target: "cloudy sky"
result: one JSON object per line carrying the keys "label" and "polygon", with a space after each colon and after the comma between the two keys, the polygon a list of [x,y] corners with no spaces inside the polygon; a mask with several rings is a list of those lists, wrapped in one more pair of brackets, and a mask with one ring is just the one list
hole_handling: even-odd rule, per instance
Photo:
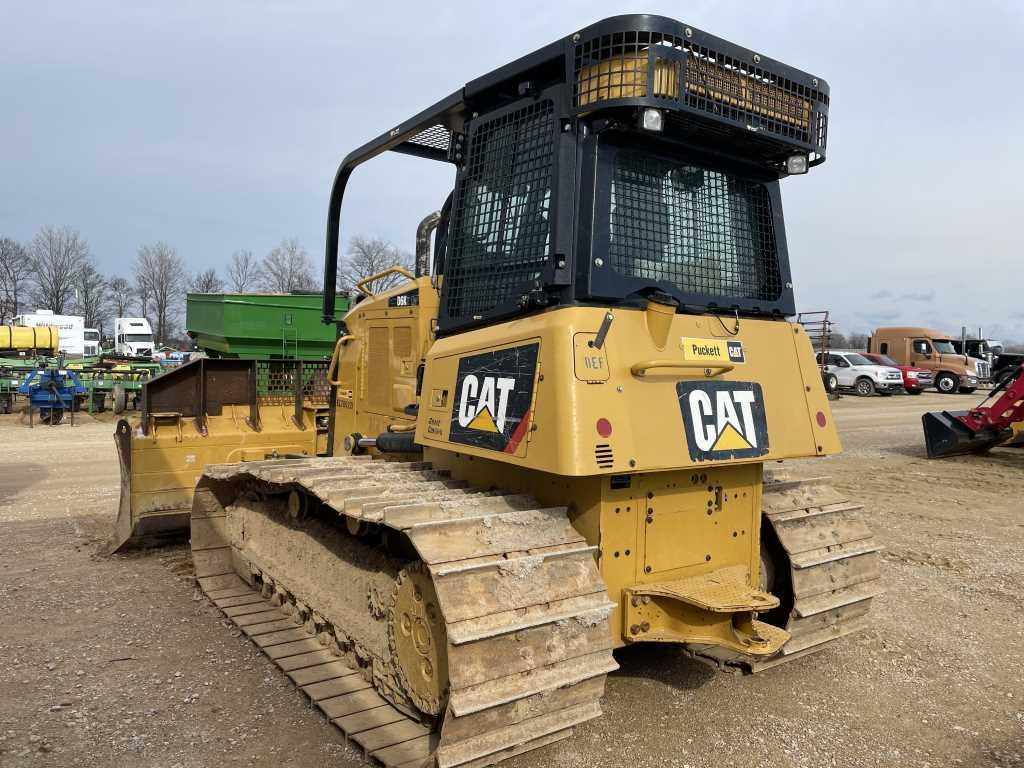
{"label": "cloudy sky", "polygon": [[[223,265],[234,250],[247,247],[261,256],[284,237],[298,237],[319,264],[322,255],[327,197],[336,166],[346,152],[487,71],[604,16],[628,12],[662,13],[824,77],[832,87],[828,161],[806,177],[787,180],[782,189],[799,307],[832,309],[846,330],[867,330],[881,323],[927,324],[953,330],[984,325],[988,336],[1024,339],[1022,280],[1024,151],[1017,147],[1022,123],[1024,3],[690,3],[518,0],[514,3],[292,2],[183,2],[135,0],[91,3],[0,0],[0,234],[27,241],[41,225],[70,224],[87,238],[103,272],[127,274],[138,245],[162,239],[176,246],[192,270]],[[358,233],[385,237],[411,252],[418,219],[441,203],[453,179],[447,166],[395,156],[364,167],[353,178],[342,223],[343,237]]]}

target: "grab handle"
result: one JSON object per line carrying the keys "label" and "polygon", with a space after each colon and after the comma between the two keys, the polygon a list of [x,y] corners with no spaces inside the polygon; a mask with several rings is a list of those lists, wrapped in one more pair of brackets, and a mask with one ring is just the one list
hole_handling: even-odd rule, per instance
{"label": "grab handle", "polygon": [[400,266],[396,265],[383,271],[365,278],[356,283],[356,288],[365,296],[369,298],[375,295],[368,287],[372,283],[382,278],[392,274],[398,274],[410,280],[415,280],[415,276],[408,270]]}
{"label": "grab handle", "polygon": [[697,361],[661,360],[651,360],[637,363],[631,366],[631,373],[635,376],[642,377],[651,369],[657,368],[676,369],[682,374],[698,370],[704,370],[706,376],[710,378],[732,371],[735,366],[730,364],[709,364]]}

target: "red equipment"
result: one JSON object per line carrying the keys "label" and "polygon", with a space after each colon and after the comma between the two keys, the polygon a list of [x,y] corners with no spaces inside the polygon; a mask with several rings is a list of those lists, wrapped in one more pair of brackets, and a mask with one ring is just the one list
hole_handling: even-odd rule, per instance
{"label": "red equipment", "polygon": [[[977,407],[968,411],[925,413],[922,417],[928,458],[938,458],[969,453],[981,453],[998,446],[1024,447],[1024,363],[1015,373],[993,389],[989,396]],[[998,395],[998,399],[987,405],[986,404]]]}

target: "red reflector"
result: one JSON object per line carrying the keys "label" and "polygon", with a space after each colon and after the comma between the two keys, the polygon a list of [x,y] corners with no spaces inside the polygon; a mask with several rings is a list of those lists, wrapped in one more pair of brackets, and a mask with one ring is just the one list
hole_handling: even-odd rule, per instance
{"label": "red reflector", "polygon": [[825,414],[821,411],[818,411],[816,417],[818,426],[824,428],[827,422]]}
{"label": "red reflector", "polygon": [[599,435],[604,438],[610,437],[612,433],[612,426],[609,420],[605,418],[599,418],[596,423],[596,429]]}

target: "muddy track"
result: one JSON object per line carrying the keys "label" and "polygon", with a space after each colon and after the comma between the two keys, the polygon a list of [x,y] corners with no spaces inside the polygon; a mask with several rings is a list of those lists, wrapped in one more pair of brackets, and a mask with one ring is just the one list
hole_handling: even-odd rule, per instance
{"label": "muddy track", "polygon": [[[606,674],[618,667],[612,657],[608,597],[597,570],[594,551],[570,525],[564,507],[540,508],[528,497],[469,491],[423,463],[373,462],[348,457],[208,467],[197,492],[193,515],[193,548],[198,582],[213,602],[275,662],[345,734],[383,765],[481,766],[570,736],[573,727],[599,715]],[[387,606],[387,582],[399,587],[412,566],[422,567],[431,580],[445,629],[448,685],[435,703],[409,693],[394,648],[395,599]],[[382,531],[409,544],[416,560],[402,559],[393,539],[375,561],[360,537]],[[347,597],[323,594],[323,583],[348,584]]]}

